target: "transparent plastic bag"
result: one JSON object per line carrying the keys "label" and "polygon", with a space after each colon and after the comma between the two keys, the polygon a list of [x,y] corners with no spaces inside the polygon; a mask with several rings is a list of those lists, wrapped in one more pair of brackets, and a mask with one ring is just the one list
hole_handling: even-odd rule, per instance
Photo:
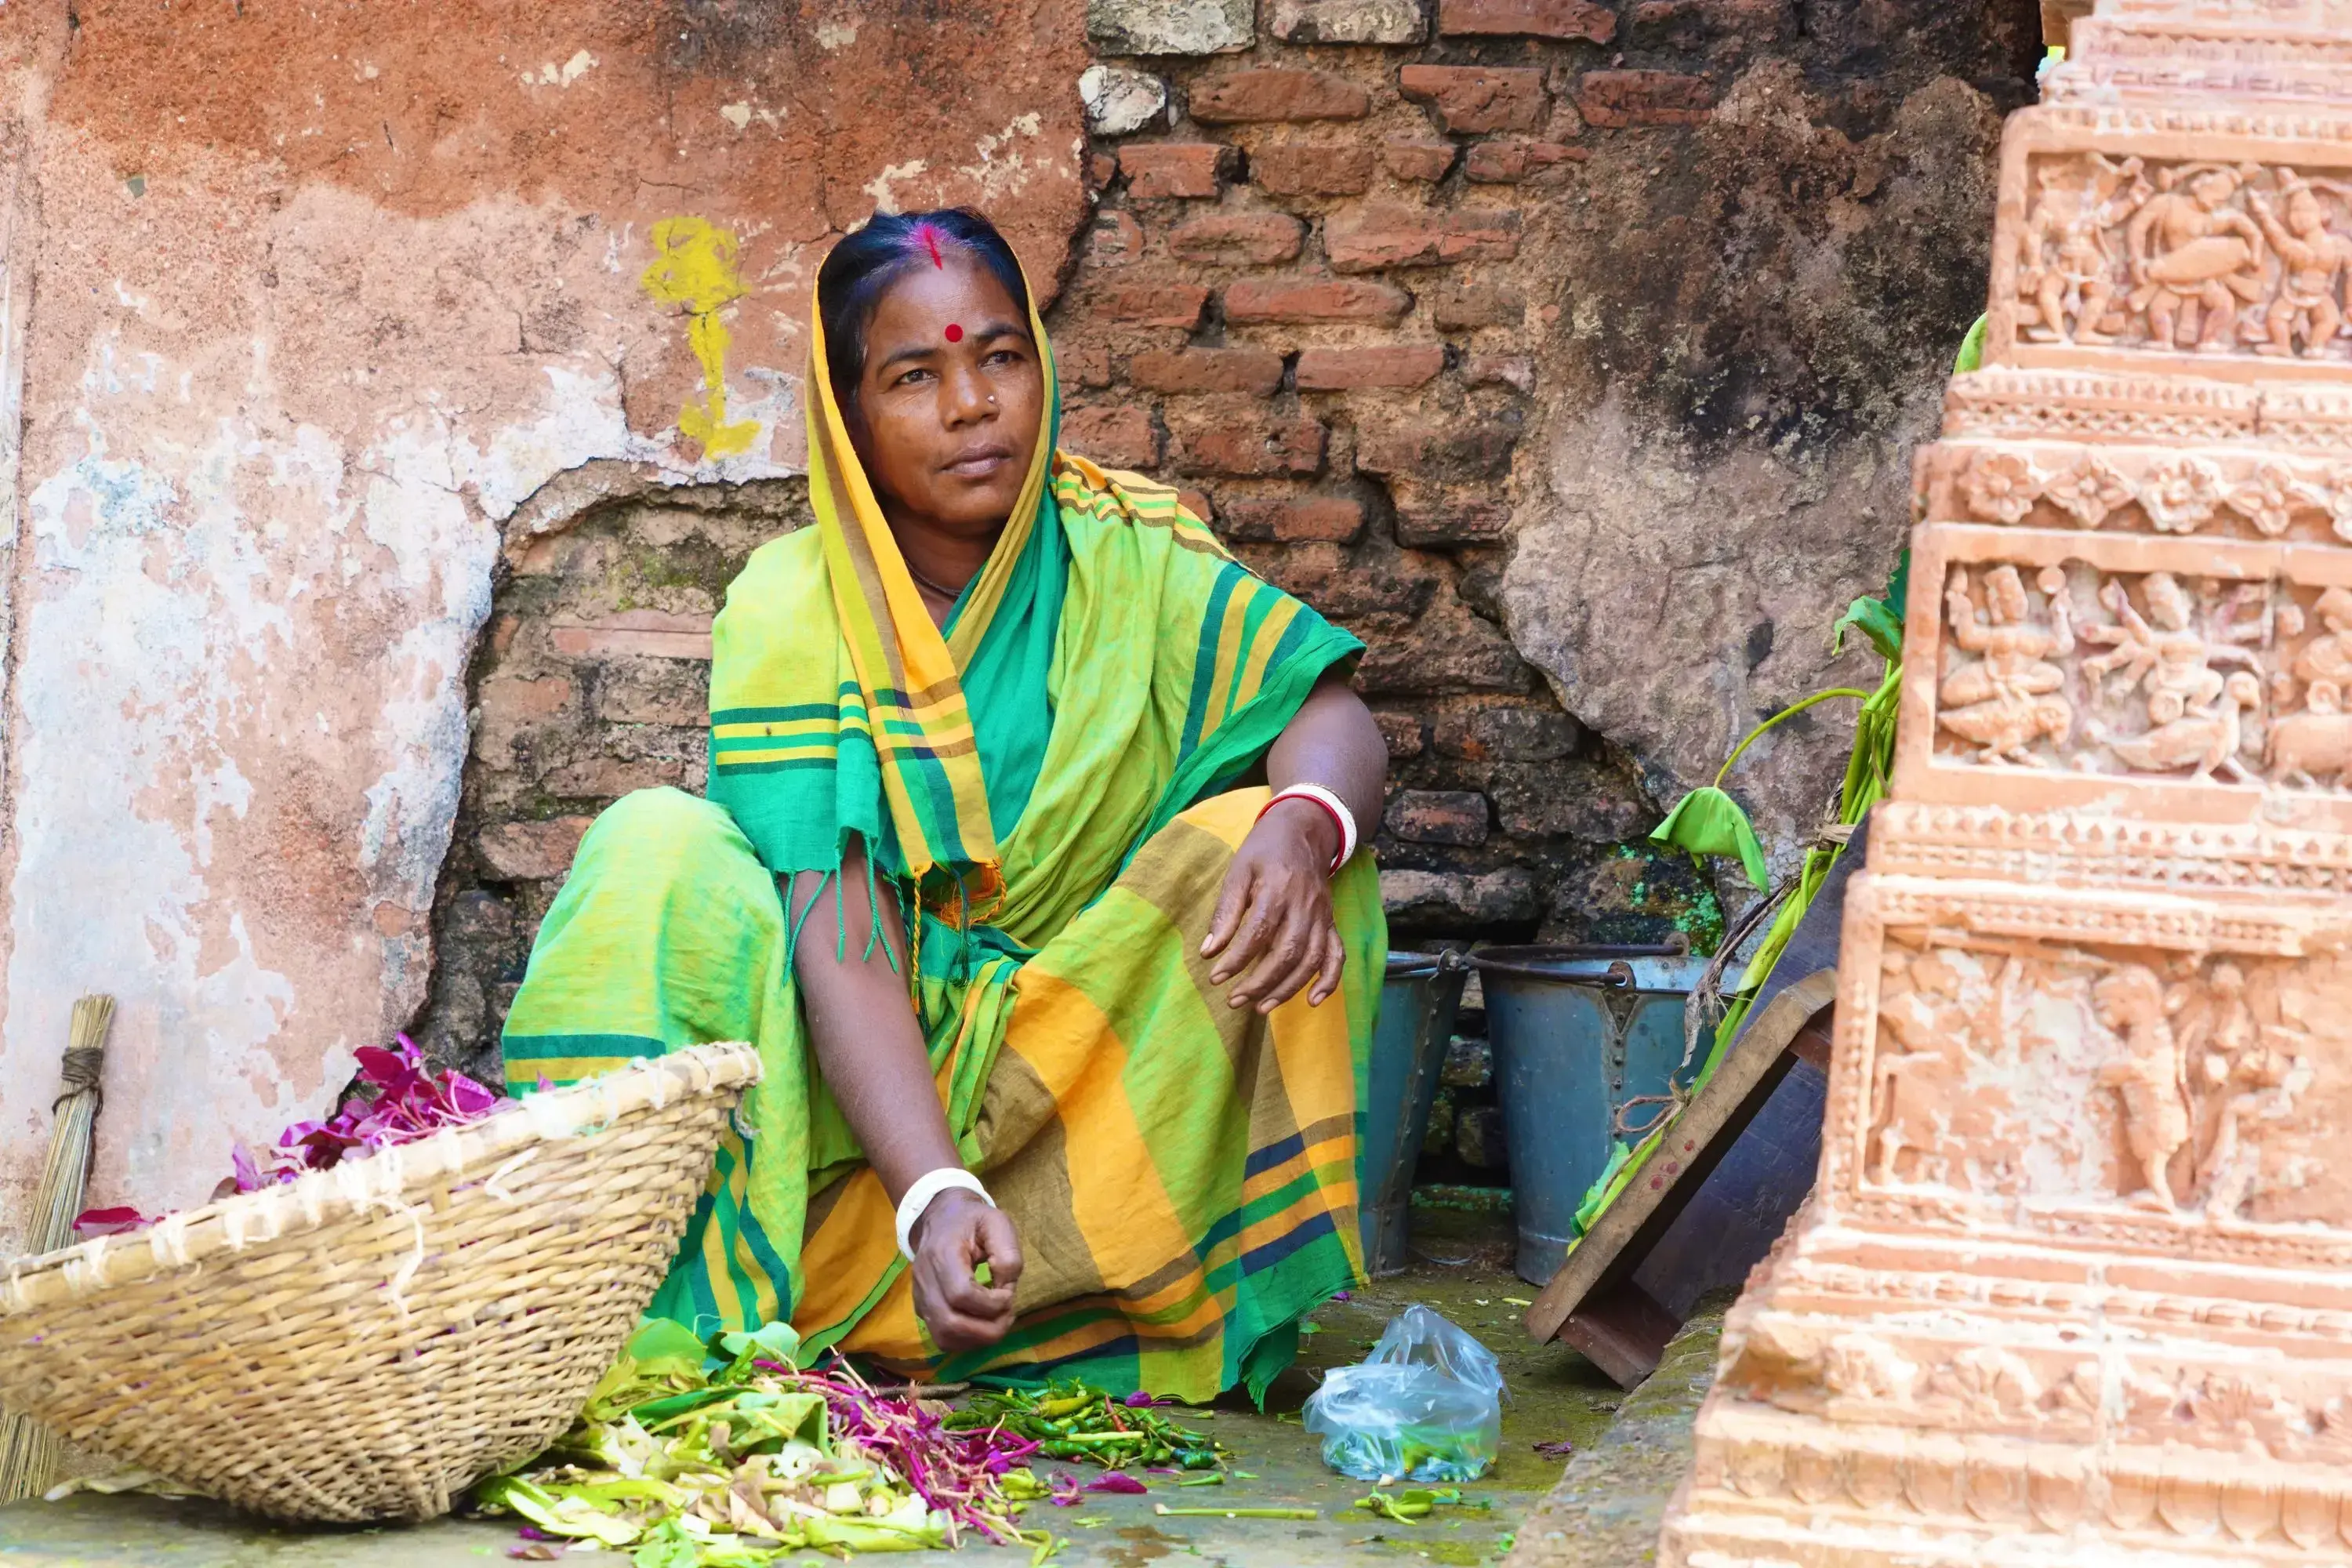
{"label": "transparent plastic bag", "polygon": [[1475,1479],[1493,1465],[1499,1447],[1499,1400],[1505,1387],[1494,1355],[1474,1338],[1429,1308],[1414,1305],[1392,1319],[1365,1363],[1331,1371],[1305,1406],[1304,1427],[1322,1437],[1322,1458],[1336,1470],[1361,1480],[1457,1482]]}

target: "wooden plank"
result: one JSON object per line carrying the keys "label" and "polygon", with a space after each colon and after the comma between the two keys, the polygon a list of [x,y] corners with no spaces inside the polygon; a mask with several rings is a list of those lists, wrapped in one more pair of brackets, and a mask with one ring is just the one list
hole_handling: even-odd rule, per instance
{"label": "wooden plank", "polygon": [[[1526,1316],[1529,1331],[1539,1342],[1557,1337],[1584,1302],[1598,1301],[1601,1290],[1632,1276],[1662,1242],[1732,1147],[1769,1105],[1778,1165],[1801,1164],[1793,1196],[1777,1166],[1769,1173],[1775,1192],[1762,1195],[1768,1206],[1800,1201],[1818,1154],[1820,1095],[1827,1063],[1803,1059],[1819,1053],[1806,1028],[1834,1002],[1837,952],[1846,884],[1866,857],[1867,822],[1855,827],[1845,850],[1822,884],[1712,1079],[1683,1111],[1644,1175],[1620,1195],[1576,1246]],[[1672,1315],[1685,1292],[1654,1277],[1642,1281],[1643,1294],[1654,1305]],[[1762,1226],[1768,1216],[1753,1213],[1748,1228]],[[1807,1042],[1797,1055],[1790,1048],[1801,1039]]]}
{"label": "wooden plank", "polygon": [[1676,1194],[1685,1202],[1727,1145],[1761,1106],[1788,1068],[1786,1047],[1821,1007],[1835,1001],[1836,972],[1826,969],[1784,988],[1744,1030],[1706,1086],[1683,1110],[1650,1164],[1651,1175],[1626,1188],[1570,1253],[1561,1268],[1539,1294],[1526,1318],[1531,1334],[1539,1341],[1556,1338],[1568,1317],[1597,1287],[1645,1225]]}

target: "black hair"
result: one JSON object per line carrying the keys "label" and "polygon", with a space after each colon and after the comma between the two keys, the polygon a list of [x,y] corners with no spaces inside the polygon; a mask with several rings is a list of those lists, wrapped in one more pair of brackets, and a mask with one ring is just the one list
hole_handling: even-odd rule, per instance
{"label": "black hair", "polygon": [[853,408],[866,358],[867,328],[882,294],[901,277],[919,265],[944,266],[942,250],[954,247],[971,255],[1007,291],[1025,329],[1031,303],[1021,267],[1012,248],[987,218],[968,208],[903,215],[878,214],[840,241],[825,258],[818,273],[817,307],[829,357],[829,377],[836,402],[846,414]]}

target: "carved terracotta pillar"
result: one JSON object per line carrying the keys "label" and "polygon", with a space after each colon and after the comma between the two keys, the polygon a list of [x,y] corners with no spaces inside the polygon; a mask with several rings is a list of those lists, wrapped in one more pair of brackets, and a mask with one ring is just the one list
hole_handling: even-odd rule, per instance
{"label": "carved terracotta pillar", "polygon": [[2352,249],[2352,4],[2345,0],[2100,0],[2039,105],[2011,120],[2003,149],[1985,369],[1953,379],[1941,440],[1919,455],[1898,772],[1846,907],[1838,1037],[1817,1190],[1730,1319],[1719,1379],[1699,1416],[1696,1463],[1664,1526],[1660,1562],[1698,1567],[2352,1561],[2352,351],[2345,299]]}

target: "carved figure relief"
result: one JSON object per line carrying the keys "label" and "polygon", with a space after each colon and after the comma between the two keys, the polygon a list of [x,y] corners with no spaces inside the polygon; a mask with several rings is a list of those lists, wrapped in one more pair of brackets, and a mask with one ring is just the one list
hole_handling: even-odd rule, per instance
{"label": "carved figure relief", "polygon": [[2030,591],[2016,565],[1953,566],[1946,585],[1947,647],[1937,687],[1938,753],[1947,761],[2303,790],[2341,790],[2352,763],[2352,588],[2187,577],[2168,571],[2113,574],[2078,563],[2039,569]]}
{"label": "carved figure relief", "polygon": [[2029,209],[2015,239],[2016,321],[2023,342],[2352,361],[2352,345],[2346,342],[2345,275],[2352,256],[2352,186],[2282,165],[2147,160],[2086,152],[2034,161]]}
{"label": "carved figure relief", "polygon": [[2324,1173],[2318,1138],[2352,1122],[2352,1076],[2322,1069],[2352,1048],[2352,961],[2210,957],[2130,948],[2066,947],[1890,932],[1883,951],[1864,1179],[1872,1185],[2105,1205],[2222,1222],[2311,1218],[2352,1190]]}

